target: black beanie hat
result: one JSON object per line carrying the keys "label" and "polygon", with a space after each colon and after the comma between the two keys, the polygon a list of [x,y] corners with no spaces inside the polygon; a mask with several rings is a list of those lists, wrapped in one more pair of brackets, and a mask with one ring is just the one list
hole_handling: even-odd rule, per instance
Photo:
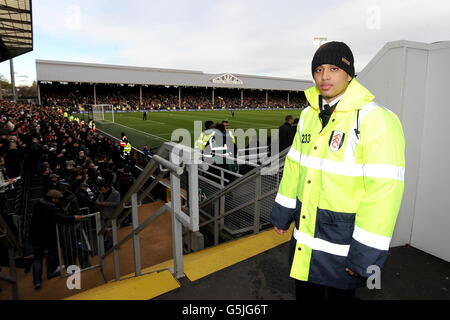
{"label": "black beanie hat", "polygon": [[353,78],[355,74],[354,67],[354,58],[351,50],[345,43],[341,42],[334,42],[336,41],[326,43],[319,47],[314,56],[312,62],[312,73],[314,78],[314,70],[319,66],[325,64],[331,64],[337,66],[343,70]]}

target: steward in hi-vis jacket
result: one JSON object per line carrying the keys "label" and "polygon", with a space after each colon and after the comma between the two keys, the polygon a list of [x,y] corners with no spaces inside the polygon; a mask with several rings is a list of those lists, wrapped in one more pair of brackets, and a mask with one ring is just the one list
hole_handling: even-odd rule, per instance
{"label": "steward in hi-vis jacket", "polygon": [[[371,266],[383,267],[387,256],[402,198],[404,187],[405,155],[405,139],[399,118],[392,112],[374,102],[374,96],[354,78],[353,56],[349,48],[342,42],[330,42],[319,48],[313,59],[312,70],[316,85],[304,92],[310,105],[302,112],[293,144],[285,160],[283,175],[271,214],[270,219],[278,233],[285,233],[293,220],[295,224],[290,247],[291,277],[301,281],[338,289],[351,290],[366,285],[366,278],[372,275]],[[346,79],[342,88],[336,75],[344,70]]]}
{"label": "steward in hi-vis jacket", "polygon": [[208,143],[210,139],[215,133],[215,131],[213,130],[215,126],[213,121],[205,121],[205,131],[201,133],[199,137],[197,139],[194,144],[194,148],[198,149],[203,151]]}

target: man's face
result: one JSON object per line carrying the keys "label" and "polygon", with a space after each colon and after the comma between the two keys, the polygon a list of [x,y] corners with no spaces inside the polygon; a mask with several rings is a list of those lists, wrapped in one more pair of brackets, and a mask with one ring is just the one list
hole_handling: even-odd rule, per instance
{"label": "man's face", "polygon": [[102,193],[106,194],[107,193],[109,192],[109,188],[106,188],[102,186],[101,189]]}
{"label": "man's face", "polygon": [[317,87],[323,97],[329,102],[338,97],[342,95],[346,90],[349,83],[353,78],[343,70],[336,66],[328,64],[324,64],[316,68],[314,72],[314,79]]}
{"label": "man's face", "polygon": [[61,202],[60,199],[61,198],[52,198],[52,202],[56,204],[59,204]]}
{"label": "man's face", "polygon": [[223,122],[223,124],[226,130],[229,129],[229,123],[227,122]]}

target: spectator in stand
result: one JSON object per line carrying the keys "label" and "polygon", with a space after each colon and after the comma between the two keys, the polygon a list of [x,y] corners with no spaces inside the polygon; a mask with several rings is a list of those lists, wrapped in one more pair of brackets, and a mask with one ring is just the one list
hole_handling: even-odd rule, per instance
{"label": "spectator in stand", "polygon": [[5,163],[7,172],[9,177],[18,177],[20,174],[20,163],[19,153],[17,149],[17,144],[14,142],[10,142],[9,147],[9,149],[5,157]]}
{"label": "spectator in stand", "polygon": [[78,202],[80,208],[88,208],[88,213],[90,213],[95,212],[97,208],[97,204],[96,203],[92,198],[89,192],[90,189],[88,184],[83,182],[84,183],[81,183],[80,187],[76,195]]}
{"label": "spectator in stand", "polygon": [[78,166],[77,168],[73,168],[71,177],[70,179],[73,192],[77,193],[82,183],[86,183],[87,179],[87,174],[86,176]]}
{"label": "spectator in stand", "polygon": [[[105,92],[97,95],[97,104],[111,104],[122,109],[125,105],[127,110],[144,110],[148,109],[152,110],[183,109],[210,109],[212,106],[211,89],[199,88],[190,88],[186,87],[182,88],[181,105],[179,101],[178,90],[175,88],[167,88],[164,86],[154,86],[145,88],[142,98],[142,106],[140,102],[139,91],[132,87],[121,87],[118,90],[117,86],[112,85],[102,88]],[[306,100],[303,93],[299,92],[290,92],[290,100],[288,105],[287,98],[287,92],[270,91],[268,100],[266,105],[266,95],[265,91],[255,90],[245,90],[242,105],[243,108],[253,109],[258,108],[271,108],[298,107],[304,105]],[[42,100],[44,105],[60,107],[73,113],[79,112],[79,105],[85,103],[93,104],[93,97],[90,91],[80,90],[80,86],[70,86],[69,91],[59,91],[62,89],[57,85],[51,85],[46,88],[48,92],[42,94]],[[241,108],[241,98],[239,93],[234,89],[221,88],[216,90],[215,108]]]}
{"label": "spectator in stand", "polygon": [[78,166],[83,166],[86,161],[85,151],[84,150],[80,150],[78,153],[78,155],[76,159],[75,160],[75,164]]}
{"label": "spectator in stand", "polygon": [[61,224],[72,224],[82,219],[80,215],[70,216],[64,216],[58,206],[63,196],[62,193],[56,190],[51,190],[46,193],[45,197],[36,204],[33,210],[30,231],[30,240],[33,247],[34,262],[33,265],[33,281],[35,290],[41,288],[42,284],[42,266],[45,250],[48,250],[47,267],[47,280],[59,275],[56,271],[57,267],[57,250],[56,227],[56,223]]}
{"label": "spectator in stand", "polygon": [[[121,198],[124,198],[128,191],[134,183],[136,179],[132,176],[130,168],[126,166],[123,173],[118,177],[118,190],[121,196]],[[127,226],[131,224],[131,215],[128,215],[125,219],[122,224],[122,226]]]}
{"label": "spectator in stand", "polygon": [[7,138],[7,135],[2,135],[0,139],[0,154],[5,155],[9,147],[9,142]]}
{"label": "spectator in stand", "polygon": [[[60,241],[63,258],[66,266],[75,265],[78,256],[79,261],[83,268],[89,265],[89,262],[86,254],[82,254],[87,250],[81,250],[80,243],[77,242],[76,229],[69,225],[62,225],[60,228]],[[66,216],[71,216],[80,215],[79,210],[78,198],[71,191],[71,185],[61,180],[58,184],[58,189],[62,194],[63,196],[60,203],[62,214]]]}
{"label": "spectator in stand", "polygon": [[58,187],[58,181],[59,177],[57,174],[53,173],[51,173],[48,177],[50,178],[44,182],[47,184],[43,185],[44,193],[48,192],[50,190],[55,189],[55,191]]}
{"label": "spectator in stand", "polygon": [[78,200],[74,193],[72,193],[70,184],[64,181],[60,181],[58,184],[58,191],[60,191],[63,195],[63,197],[61,201],[61,205],[62,213],[67,216],[71,216],[78,215],[79,213],[79,207]]}
{"label": "spectator in stand", "polygon": [[149,162],[151,157],[153,156],[152,152],[150,151],[147,145],[146,144],[143,148],[144,159],[144,163],[145,165]]}
{"label": "spectator in stand", "polygon": [[0,212],[3,213],[6,211],[7,207],[7,203],[6,192],[9,187],[15,182],[15,180],[7,177],[6,173],[4,159],[3,157],[0,157]]}
{"label": "spectator in stand", "polygon": [[41,172],[40,173],[41,159],[41,154],[42,150],[41,149],[41,145],[39,144],[39,140],[36,136],[32,139],[32,143],[30,147],[29,153],[29,157],[32,168],[32,174],[35,176],[39,175]]}
{"label": "spectator in stand", "polygon": [[101,217],[101,221],[102,229],[106,223],[112,216],[120,204],[120,194],[110,183],[105,181],[100,188],[101,191],[97,199],[96,204],[100,207]]}
{"label": "spectator in stand", "polygon": [[297,132],[297,128],[299,120],[299,118],[295,118],[292,126],[292,133],[294,138],[296,133]]}
{"label": "spectator in stand", "polygon": [[293,116],[288,114],[285,118],[285,123],[281,126],[279,128],[279,152],[281,152],[287,148],[292,145],[293,140],[294,136],[292,130],[292,125],[294,122]]}

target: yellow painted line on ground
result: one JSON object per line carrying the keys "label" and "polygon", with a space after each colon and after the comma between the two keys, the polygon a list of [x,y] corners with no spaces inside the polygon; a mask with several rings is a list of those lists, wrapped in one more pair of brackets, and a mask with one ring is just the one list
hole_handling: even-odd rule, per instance
{"label": "yellow painted line on ground", "polygon": [[[184,272],[190,281],[194,281],[250,258],[280,245],[289,241],[292,235],[294,224],[292,224],[288,232],[281,236],[275,233],[273,229],[261,233],[236,240],[189,254],[183,256]],[[146,275],[135,278],[133,273],[120,277],[127,280],[116,281],[112,280],[105,285],[92,289],[91,295],[87,296],[83,296],[86,292],[69,298],[72,299],[102,299],[106,300],[110,299],[150,299],[167,292],[171,291],[180,287],[178,283],[167,269],[173,267],[173,259],[171,259],[156,265],[143,269],[142,273]],[[146,277],[150,277],[156,275],[164,274],[168,279],[159,282],[154,281],[150,284],[135,284],[143,289],[138,289],[137,298],[132,297],[131,294],[126,293],[129,289],[120,287],[115,295],[116,288],[113,286],[122,282],[135,280],[139,282]],[[101,296],[102,287],[112,285],[111,293],[104,293]],[[146,291],[146,296],[141,298],[140,291]],[[97,288],[100,292],[97,296],[96,292]],[[120,295],[126,295],[122,298]],[[158,287],[161,284],[162,288]]]}
{"label": "yellow painted line on ground", "polygon": [[173,290],[179,288],[179,284],[168,270],[123,280],[111,282],[67,298],[65,300],[148,300]]}
{"label": "yellow painted line on ground", "polygon": [[288,232],[281,236],[276,233],[273,229],[261,233],[213,247],[193,253],[184,256],[184,272],[190,281],[195,281],[208,275],[245,260],[282,244],[290,240],[293,228],[293,223]]}
{"label": "yellow painted line on ground", "polygon": [[[289,241],[292,235],[294,224],[292,224],[288,232],[281,236],[275,233],[273,229],[265,231],[255,235],[250,236],[196,252],[188,254],[183,256],[184,272],[191,281],[194,281],[232,265],[245,260]],[[142,270],[143,274],[162,270],[172,268],[174,264],[172,259]],[[120,277],[123,279],[134,277],[134,273]],[[114,280],[109,281],[114,283]]]}

